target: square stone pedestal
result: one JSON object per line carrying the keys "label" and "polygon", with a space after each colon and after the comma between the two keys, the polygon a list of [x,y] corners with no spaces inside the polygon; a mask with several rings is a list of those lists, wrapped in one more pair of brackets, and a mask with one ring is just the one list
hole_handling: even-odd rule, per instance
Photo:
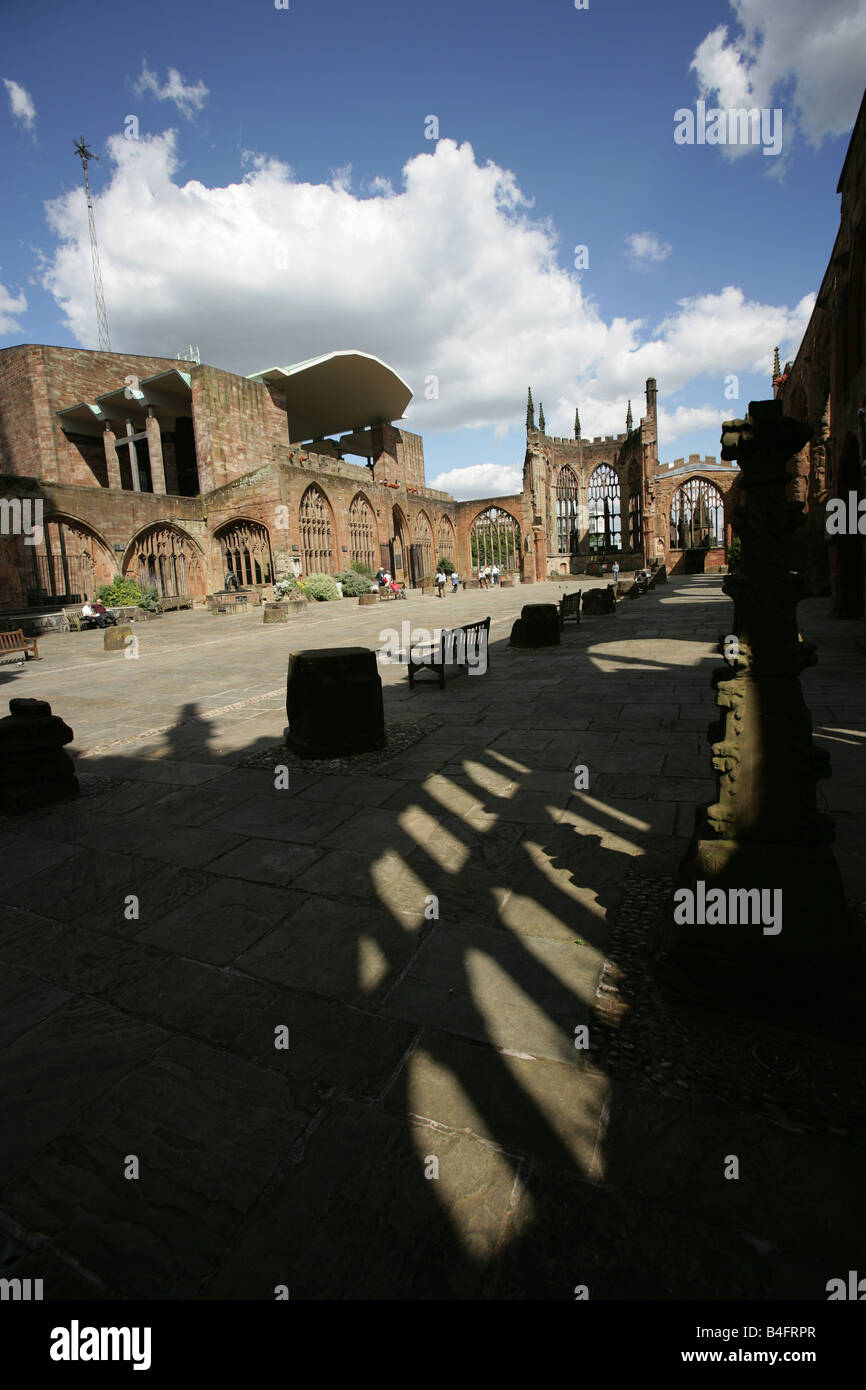
{"label": "square stone pedestal", "polygon": [[287,745],[301,757],[330,758],[385,748],[384,712],[381,680],[378,670],[376,653],[366,648],[345,648],[304,650],[290,654],[287,677]]}

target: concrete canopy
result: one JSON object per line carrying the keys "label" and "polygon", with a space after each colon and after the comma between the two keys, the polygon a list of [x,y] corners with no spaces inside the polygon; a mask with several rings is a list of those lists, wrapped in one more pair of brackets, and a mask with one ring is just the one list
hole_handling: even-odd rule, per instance
{"label": "concrete canopy", "polygon": [[406,382],[391,368],[374,356],[356,350],[341,350],[291,366],[271,368],[251,375],[251,379],[266,381],[279,385],[285,394],[290,441],[305,442],[326,437],[344,431],[358,431],[373,424],[388,423],[400,419],[413,394]]}

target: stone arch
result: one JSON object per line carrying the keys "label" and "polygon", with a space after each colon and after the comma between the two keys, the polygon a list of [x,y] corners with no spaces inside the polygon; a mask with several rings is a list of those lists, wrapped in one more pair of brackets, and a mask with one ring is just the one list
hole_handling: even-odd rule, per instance
{"label": "stone arch", "polygon": [[393,538],[390,544],[392,573],[394,578],[404,582],[408,576],[409,550],[409,527],[407,518],[399,504],[395,504],[392,511],[393,529]]}
{"label": "stone arch", "polygon": [[578,517],[578,479],[572,468],[566,464],[559,469],[556,480],[556,536],[557,554],[562,555],[577,554],[579,546]]}
{"label": "stone arch", "polygon": [[269,529],[263,523],[239,516],[216,528],[214,539],[220,551],[221,581],[229,570],[233,573],[241,587],[263,587],[273,582],[273,562]]}
{"label": "stone arch", "polygon": [[359,491],[352,500],[348,512],[350,565],[363,564],[374,574],[377,570],[380,560],[380,552],[376,514],[371,502],[363,491]]}
{"label": "stone arch", "polygon": [[[37,607],[68,603],[73,605],[93,596],[101,585],[111,583],[117,571],[117,566],[111,546],[90,524],[70,514],[55,511],[44,516],[35,545],[23,544],[17,549],[18,585],[18,602],[30,607]],[[4,567],[11,570],[13,559],[8,553]],[[16,590],[12,584],[9,596]]]}
{"label": "stone arch", "polygon": [[520,525],[514,516],[503,508],[493,505],[482,509],[474,518],[469,529],[471,569],[477,574],[478,569],[496,563],[502,572],[520,571],[521,541]]}
{"label": "stone arch", "polygon": [[677,550],[721,548],[725,546],[725,510],[723,494],[715,484],[702,477],[692,477],[676,489],[671,499],[670,516],[670,549]]}
{"label": "stone arch", "polygon": [[413,536],[411,549],[413,581],[416,583],[434,573],[433,540],[432,526],[426,513],[423,509],[415,515],[413,526]]}
{"label": "stone arch", "polygon": [[441,557],[456,563],[456,538],[454,526],[449,514],[443,514],[439,520],[437,531],[437,560]]}
{"label": "stone arch", "polygon": [[615,469],[607,462],[597,466],[590,476],[588,485],[589,539],[590,552],[602,553],[622,550],[622,489],[620,479]]}
{"label": "stone arch", "polygon": [[301,561],[304,574],[334,572],[334,542],[335,526],[333,510],[327,496],[318,484],[312,483],[304,492],[299,507],[299,530],[301,550]]}
{"label": "stone arch", "polygon": [[188,533],[170,521],[157,521],[141,529],[129,543],[124,560],[123,573],[143,586],[156,588],[160,596],[185,595],[203,597],[207,591],[207,577],[204,555],[197,541]]}

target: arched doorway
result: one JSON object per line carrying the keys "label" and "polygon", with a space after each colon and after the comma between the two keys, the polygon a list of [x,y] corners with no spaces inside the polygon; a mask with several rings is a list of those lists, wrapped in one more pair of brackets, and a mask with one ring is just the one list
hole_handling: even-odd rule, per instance
{"label": "arched doorway", "polygon": [[304,576],[314,573],[334,573],[333,549],[333,523],[330,505],[323,491],[313,483],[303,495],[299,510],[299,528],[303,569]]}
{"label": "arched doorway", "polygon": [[100,586],[111,582],[117,569],[111,549],[87,524],[71,517],[57,514],[46,519],[43,524],[41,537],[35,546],[22,545],[19,552],[22,582],[20,588],[25,606],[32,607],[80,603],[86,598],[93,597]]}
{"label": "arched doorway", "polygon": [[515,518],[503,509],[493,506],[480,513],[473,522],[470,531],[470,551],[472,572],[476,576],[479,569],[496,564],[503,573],[512,573],[520,570],[521,543],[520,528]]}
{"label": "arched doorway", "polygon": [[219,577],[221,583],[226,573],[231,571],[241,587],[262,587],[271,583],[273,578],[273,568],[269,532],[263,524],[239,519],[231,522],[216,531],[215,539],[220,548],[222,573]]}
{"label": "arched doorway", "polygon": [[416,585],[433,574],[433,541],[432,530],[429,519],[425,512],[421,511],[415,518],[411,551],[411,566],[412,582]]}
{"label": "arched doorway", "polygon": [[124,575],[138,581],[142,587],[155,588],[161,598],[177,595],[204,596],[207,588],[202,553],[191,536],[170,523],[156,523],[139,534],[130,544],[124,564]]}
{"label": "arched doorway", "polygon": [[409,583],[409,575],[407,567],[408,558],[408,526],[405,515],[400,507],[395,505],[392,512],[393,517],[394,535],[391,544],[391,572],[396,580],[405,583]]}

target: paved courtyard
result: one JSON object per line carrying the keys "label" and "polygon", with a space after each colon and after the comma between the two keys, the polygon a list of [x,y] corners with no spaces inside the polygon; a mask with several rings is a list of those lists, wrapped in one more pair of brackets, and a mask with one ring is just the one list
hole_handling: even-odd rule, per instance
{"label": "paved courtyard", "polygon": [[[606,616],[567,625],[559,649],[512,651],[507,636],[522,603],[558,599],[562,585],[423,598],[387,605],[319,604],[287,625],[263,626],[261,610],[225,617],[185,611],[137,626],[138,657],[103,652],[101,632],[40,638],[40,663],[0,666],[3,696],[41,696],[74,730],[82,794],[75,802],[5,820],[2,827],[0,1237],[4,1274],[44,1278],[46,1298],[272,1299],[281,1285],[296,1299],[572,1299],[581,1285],[591,1298],[826,1298],[826,1282],[862,1265],[865,1049],[819,1032],[723,1018],[662,1004],[646,979],[650,934],[692,830],[694,810],[715,792],[705,731],[715,709],[710,679],[732,610],[715,575],[676,580]],[[381,665],[387,726],[398,752],[359,767],[301,766],[281,752],[287,655],[291,648],[378,644],[382,628],[460,623],[492,615],[489,671],[410,692],[403,666]],[[834,774],[819,795],[837,821],[837,855],[853,910],[866,898],[866,661],[859,623],[833,623],[821,598],[800,605],[801,630],[819,645],[820,663],[802,678],[819,741],[830,753]],[[729,1155],[739,1157],[739,1179],[724,1178]],[[589,787],[574,788],[577,765],[587,767]]]}

